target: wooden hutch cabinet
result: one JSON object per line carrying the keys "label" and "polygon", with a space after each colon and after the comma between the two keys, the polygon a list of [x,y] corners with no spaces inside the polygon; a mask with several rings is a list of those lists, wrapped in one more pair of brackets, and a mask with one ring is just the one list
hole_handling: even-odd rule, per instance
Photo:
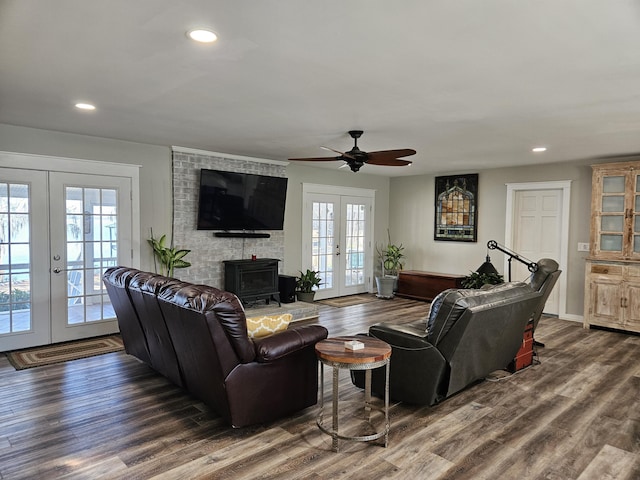
{"label": "wooden hutch cabinet", "polygon": [[593,165],[592,190],[590,254],[586,262],[584,324],[585,328],[595,325],[636,332],[640,332],[640,160],[634,161]]}

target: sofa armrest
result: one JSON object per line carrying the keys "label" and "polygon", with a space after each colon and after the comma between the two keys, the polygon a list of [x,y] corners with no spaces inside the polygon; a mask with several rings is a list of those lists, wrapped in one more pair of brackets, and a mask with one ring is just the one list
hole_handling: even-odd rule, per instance
{"label": "sofa armrest", "polygon": [[310,346],[314,345],[328,336],[328,332],[325,327],[318,325],[306,325],[292,328],[266,337],[254,339],[256,358],[257,361],[263,363],[274,361]]}
{"label": "sofa armrest", "polygon": [[424,321],[403,324],[388,324],[382,323],[372,325],[369,330],[369,335],[376,337],[392,345],[407,347],[414,347],[418,348],[431,346],[427,339],[428,335],[426,330]]}

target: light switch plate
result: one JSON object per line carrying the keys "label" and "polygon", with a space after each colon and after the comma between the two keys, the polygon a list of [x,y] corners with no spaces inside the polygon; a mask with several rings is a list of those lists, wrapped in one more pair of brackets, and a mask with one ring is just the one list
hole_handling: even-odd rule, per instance
{"label": "light switch plate", "polygon": [[579,242],[578,245],[578,251],[583,252],[587,252],[590,250],[589,247],[589,243],[585,243]]}

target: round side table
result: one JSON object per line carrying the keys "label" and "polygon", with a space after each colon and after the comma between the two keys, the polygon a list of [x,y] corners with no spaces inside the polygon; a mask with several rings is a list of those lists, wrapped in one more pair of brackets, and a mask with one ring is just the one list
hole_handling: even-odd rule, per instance
{"label": "round side table", "polygon": [[[363,336],[344,336],[322,340],[316,344],[315,350],[319,360],[321,369],[320,390],[320,408],[316,422],[321,431],[332,436],[332,450],[338,452],[338,439],[367,442],[384,437],[384,446],[388,446],[388,437],[390,428],[389,417],[389,364],[392,351],[390,345],[383,341],[375,338]],[[365,370],[365,397],[364,401],[365,413],[369,420],[372,408],[384,412],[385,428],[370,435],[353,436],[339,434],[338,409],[338,381],[340,369]],[[385,396],[383,408],[371,403],[371,375],[372,369],[385,366]],[[333,368],[332,425],[330,429],[324,425],[324,364]],[[364,343],[364,348],[352,350],[346,348],[345,342],[356,341]]]}

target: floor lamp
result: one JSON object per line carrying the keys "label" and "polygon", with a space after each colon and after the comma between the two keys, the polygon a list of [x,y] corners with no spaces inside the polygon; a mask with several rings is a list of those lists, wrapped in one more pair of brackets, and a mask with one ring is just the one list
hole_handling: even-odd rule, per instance
{"label": "floor lamp", "polygon": [[504,246],[499,244],[494,240],[490,240],[487,244],[487,248],[491,250],[496,249],[504,253],[509,256],[508,261],[508,280],[510,283],[512,274],[511,267],[511,263],[514,258],[527,266],[528,270],[532,273],[536,272],[538,268],[537,263],[523,257]]}

